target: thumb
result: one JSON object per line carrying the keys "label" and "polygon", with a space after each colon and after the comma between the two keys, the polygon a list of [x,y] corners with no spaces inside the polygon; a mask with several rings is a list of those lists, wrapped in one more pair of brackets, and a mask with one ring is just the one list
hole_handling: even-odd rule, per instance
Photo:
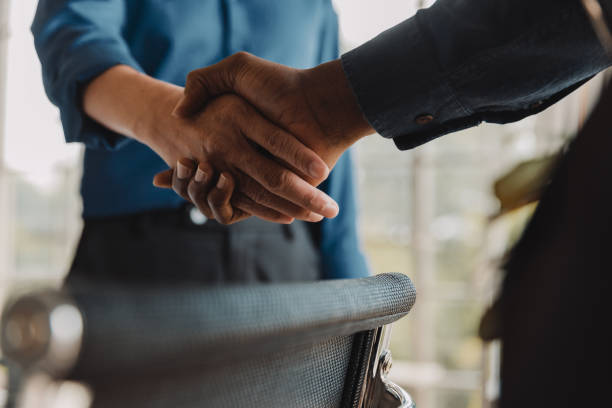
{"label": "thumb", "polygon": [[169,169],[155,175],[153,181],[153,185],[159,188],[172,188],[173,169]]}
{"label": "thumb", "polygon": [[183,95],[173,110],[172,115],[177,117],[186,118],[191,116],[202,110],[210,96],[206,86],[198,80],[192,79],[197,71],[193,71],[188,75]]}
{"label": "thumb", "polygon": [[233,55],[213,65],[190,72],[187,77],[183,96],[177,104],[172,114],[175,116],[186,118],[202,110],[207,102],[217,96],[227,93],[234,93],[235,79],[239,71],[251,57],[249,54],[242,52]]}

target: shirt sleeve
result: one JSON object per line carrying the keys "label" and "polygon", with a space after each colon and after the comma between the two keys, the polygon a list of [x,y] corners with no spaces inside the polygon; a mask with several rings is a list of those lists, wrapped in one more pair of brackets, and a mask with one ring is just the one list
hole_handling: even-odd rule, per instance
{"label": "shirt sleeve", "polygon": [[323,279],[357,278],[370,276],[369,267],[365,256],[361,248],[357,225],[357,218],[358,210],[352,158],[352,154],[349,149],[339,160],[327,180],[321,185],[321,189],[337,201],[340,207],[340,212],[338,216],[332,219],[324,219],[320,224],[320,237],[319,241],[322,263]]}
{"label": "shirt sleeve", "polygon": [[37,52],[41,62],[44,87],[49,98],[59,109],[67,142],[83,142],[88,148],[113,149],[121,147],[128,139],[105,128],[87,116],[82,108],[82,94],[83,86],[112,66],[123,64],[142,71],[139,65],[132,56],[127,45],[121,36],[126,16],[126,7],[125,0],[40,0],[32,27]]}
{"label": "shirt sleeve", "polygon": [[610,61],[599,42],[578,0],[438,0],[432,7],[420,11],[413,17],[383,33],[367,43],[342,56],[343,68],[364,114],[374,129],[384,137],[393,139],[400,150],[409,149],[445,134],[474,126],[482,122],[508,123],[542,111],[568,94],[609,65]]}

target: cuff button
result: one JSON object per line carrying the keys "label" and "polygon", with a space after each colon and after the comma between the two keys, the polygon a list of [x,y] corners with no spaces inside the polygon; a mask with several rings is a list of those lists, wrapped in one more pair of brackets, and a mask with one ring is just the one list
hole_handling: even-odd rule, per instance
{"label": "cuff button", "polygon": [[540,100],[536,102],[531,104],[529,107],[531,109],[536,109],[541,107],[544,103],[544,101],[542,100]]}
{"label": "cuff button", "polygon": [[417,116],[415,119],[415,123],[418,125],[426,125],[432,122],[434,118],[433,115],[429,114],[424,114]]}

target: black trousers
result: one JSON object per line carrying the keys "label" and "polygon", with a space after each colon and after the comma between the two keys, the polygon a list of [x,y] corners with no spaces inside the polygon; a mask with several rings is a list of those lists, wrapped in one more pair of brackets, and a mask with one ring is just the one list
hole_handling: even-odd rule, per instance
{"label": "black trousers", "polygon": [[189,204],[179,209],[145,212],[132,215],[85,219],[83,231],[73,263],[65,282],[69,286],[91,283],[105,282],[119,284],[159,285],[178,284],[217,284],[237,282],[308,281],[320,279],[320,257],[307,224],[297,221],[290,225],[273,224],[253,218],[231,226],[224,226],[213,220],[207,220]]}

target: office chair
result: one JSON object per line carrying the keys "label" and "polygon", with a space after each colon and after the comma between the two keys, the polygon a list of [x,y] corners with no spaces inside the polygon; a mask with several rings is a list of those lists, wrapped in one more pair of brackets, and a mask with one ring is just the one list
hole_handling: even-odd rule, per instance
{"label": "office chair", "polygon": [[81,398],[81,406],[146,408],[239,407],[360,408],[415,407],[409,395],[399,387],[386,379],[391,363],[388,342],[389,325],[407,314],[415,302],[416,292],[409,278],[401,274],[385,274],[361,279],[279,284],[193,288],[140,288],[101,286],[65,291],[40,291],[15,298],[6,305],[2,321],[2,349],[21,381],[17,389],[17,405],[26,408],[41,406],[41,395],[53,384],[56,398],[63,384],[85,384],[91,398]]}

